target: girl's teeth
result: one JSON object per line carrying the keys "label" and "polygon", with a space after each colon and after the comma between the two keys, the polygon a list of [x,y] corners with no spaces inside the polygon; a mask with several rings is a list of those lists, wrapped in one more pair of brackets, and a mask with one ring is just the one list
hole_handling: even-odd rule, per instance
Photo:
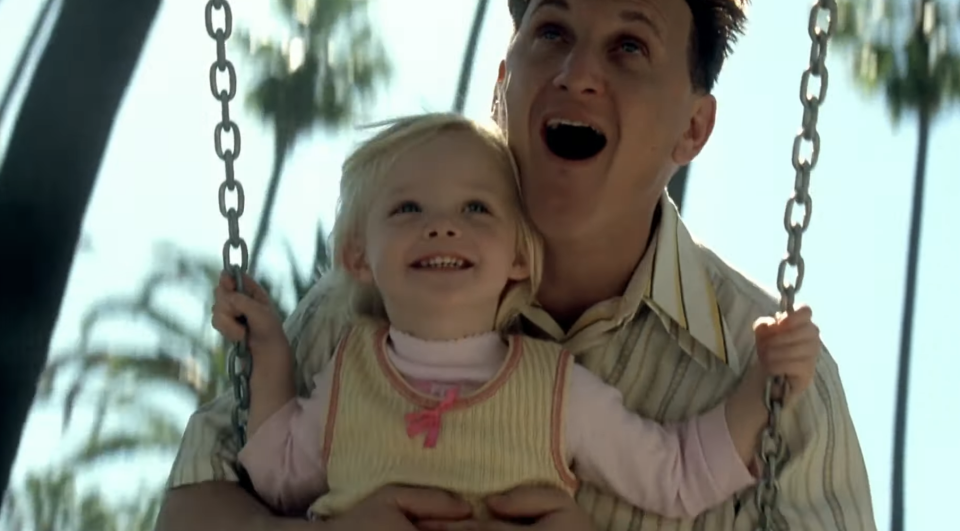
{"label": "girl's teeth", "polygon": [[462,268],[464,264],[463,260],[455,258],[445,257],[437,257],[422,261],[418,264],[425,268]]}

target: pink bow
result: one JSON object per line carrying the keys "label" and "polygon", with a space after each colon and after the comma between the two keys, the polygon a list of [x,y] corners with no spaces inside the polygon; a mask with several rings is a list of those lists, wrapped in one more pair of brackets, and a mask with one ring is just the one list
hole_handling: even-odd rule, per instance
{"label": "pink bow", "polygon": [[422,433],[426,433],[424,444],[424,448],[434,448],[436,445],[441,425],[441,415],[450,409],[454,404],[458,396],[458,388],[450,388],[446,393],[442,402],[434,408],[430,409],[426,409],[405,415],[405,419],[407,423],[407,435],[412,438]]}

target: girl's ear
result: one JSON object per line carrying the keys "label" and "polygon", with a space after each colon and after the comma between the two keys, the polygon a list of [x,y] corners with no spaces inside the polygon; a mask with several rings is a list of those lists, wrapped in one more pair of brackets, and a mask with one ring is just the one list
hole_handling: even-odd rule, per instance
{"label": "girl's ear", "polygon": [[517,281],[522,281],[528,279],[531,275],[530,266],[527,259],[520,253],[517,253],[514,263],[511,267],[508,277],[510,280]]}
{"label": "girl's ear", "polygon": [[343,268],[353,277],[360,282],[366,284],[373,284],[373,278],[372,270],[367,261],[363,248],[355,242],[351,242],[345,247],[340,260]]}

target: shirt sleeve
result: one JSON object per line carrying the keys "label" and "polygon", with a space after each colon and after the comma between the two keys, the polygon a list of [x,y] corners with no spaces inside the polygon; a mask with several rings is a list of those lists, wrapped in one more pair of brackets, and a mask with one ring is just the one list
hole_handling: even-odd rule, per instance
{"label": "shirt sleeve", "polygon": [[[183,436],[167,482],[167,489],[209,481],[239,481],[237,456],[239,449],[235,430],[232,424],[232,413],[237,403],[232,388],[201,407],[191,416]],[[314,376],[320,373],[333,354],[344,326],[337,318],[338,312],[324,306],[328,285],[322,278],[306,295],[285,323],[285,329],[298,362],[298,391],[301,396],[307,396],[311,391]]]}
{"label": "shirt sleeve", "polygon": [[[774,514],[776,527],[798,531],[814,531],[840,529],[851,531],[876,531],[877,527],[875,522],[867,471],[858,439],[849,411],[836,363],[825,348],[820,358],[813,383],[781,417],[780,429],[788,448],[788,455],[778,479],[779,487],[777,510]],[[736,530],[753,530],[758,514],[753,495],[744,498],[734,526]]]}
{"label": "shirt sleeve", "polygon": [[624,407],[621,393],[582,367],[575,365],[571,374],[567,430],[567,448],[573,460],[575,472],[580,479],[611,491],[638,508],[672,518],[692,518],[713,506],[721,503],[756,481],[737,453],[727,428],[723,403],[705,414],[682,423],[663,425],[642,417]]}
{"label": "shirt sleeve", "polygon": [[329,407],[334,372],[331,366],[315,378],[316,387],[310,397],[305,399],[300,398],[292,400],[266,420],[262,426],[251,436],[239,454],[239,460],[249,475],[253,485],[264,501],[279,511],[290,514],[301,513],[314,501],[328,490],[325,471],[321,457],[321,450]]}
{"label": "shirt sleeve", "polygon": [[172,489],[183,486],[208,481],[223,481],[238,482],[239,478],[235,467],[237,448],[236,434],[232,426],[232,412],[235,402],[232,392],[218,397],[202,407],[191,416],[181,441],[180,446],[167,482],[167,488]]}

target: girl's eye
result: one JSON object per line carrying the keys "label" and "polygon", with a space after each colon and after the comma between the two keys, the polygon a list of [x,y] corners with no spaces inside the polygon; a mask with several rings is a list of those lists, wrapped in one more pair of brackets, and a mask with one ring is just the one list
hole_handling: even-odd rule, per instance
{"label": "girl's eye", "polygon": [[485,204],[479,201],[470,201],[465,205],[464,210],[465,212],[474,213],[490,213],[489,209],[487,208]]}
{"label": "girl's eye", "polygon": [[400,214],[420,212],[421,210],[420,206],[416,203],[411,201],[405,201],[398,206],[394,209],[393,214]]}

